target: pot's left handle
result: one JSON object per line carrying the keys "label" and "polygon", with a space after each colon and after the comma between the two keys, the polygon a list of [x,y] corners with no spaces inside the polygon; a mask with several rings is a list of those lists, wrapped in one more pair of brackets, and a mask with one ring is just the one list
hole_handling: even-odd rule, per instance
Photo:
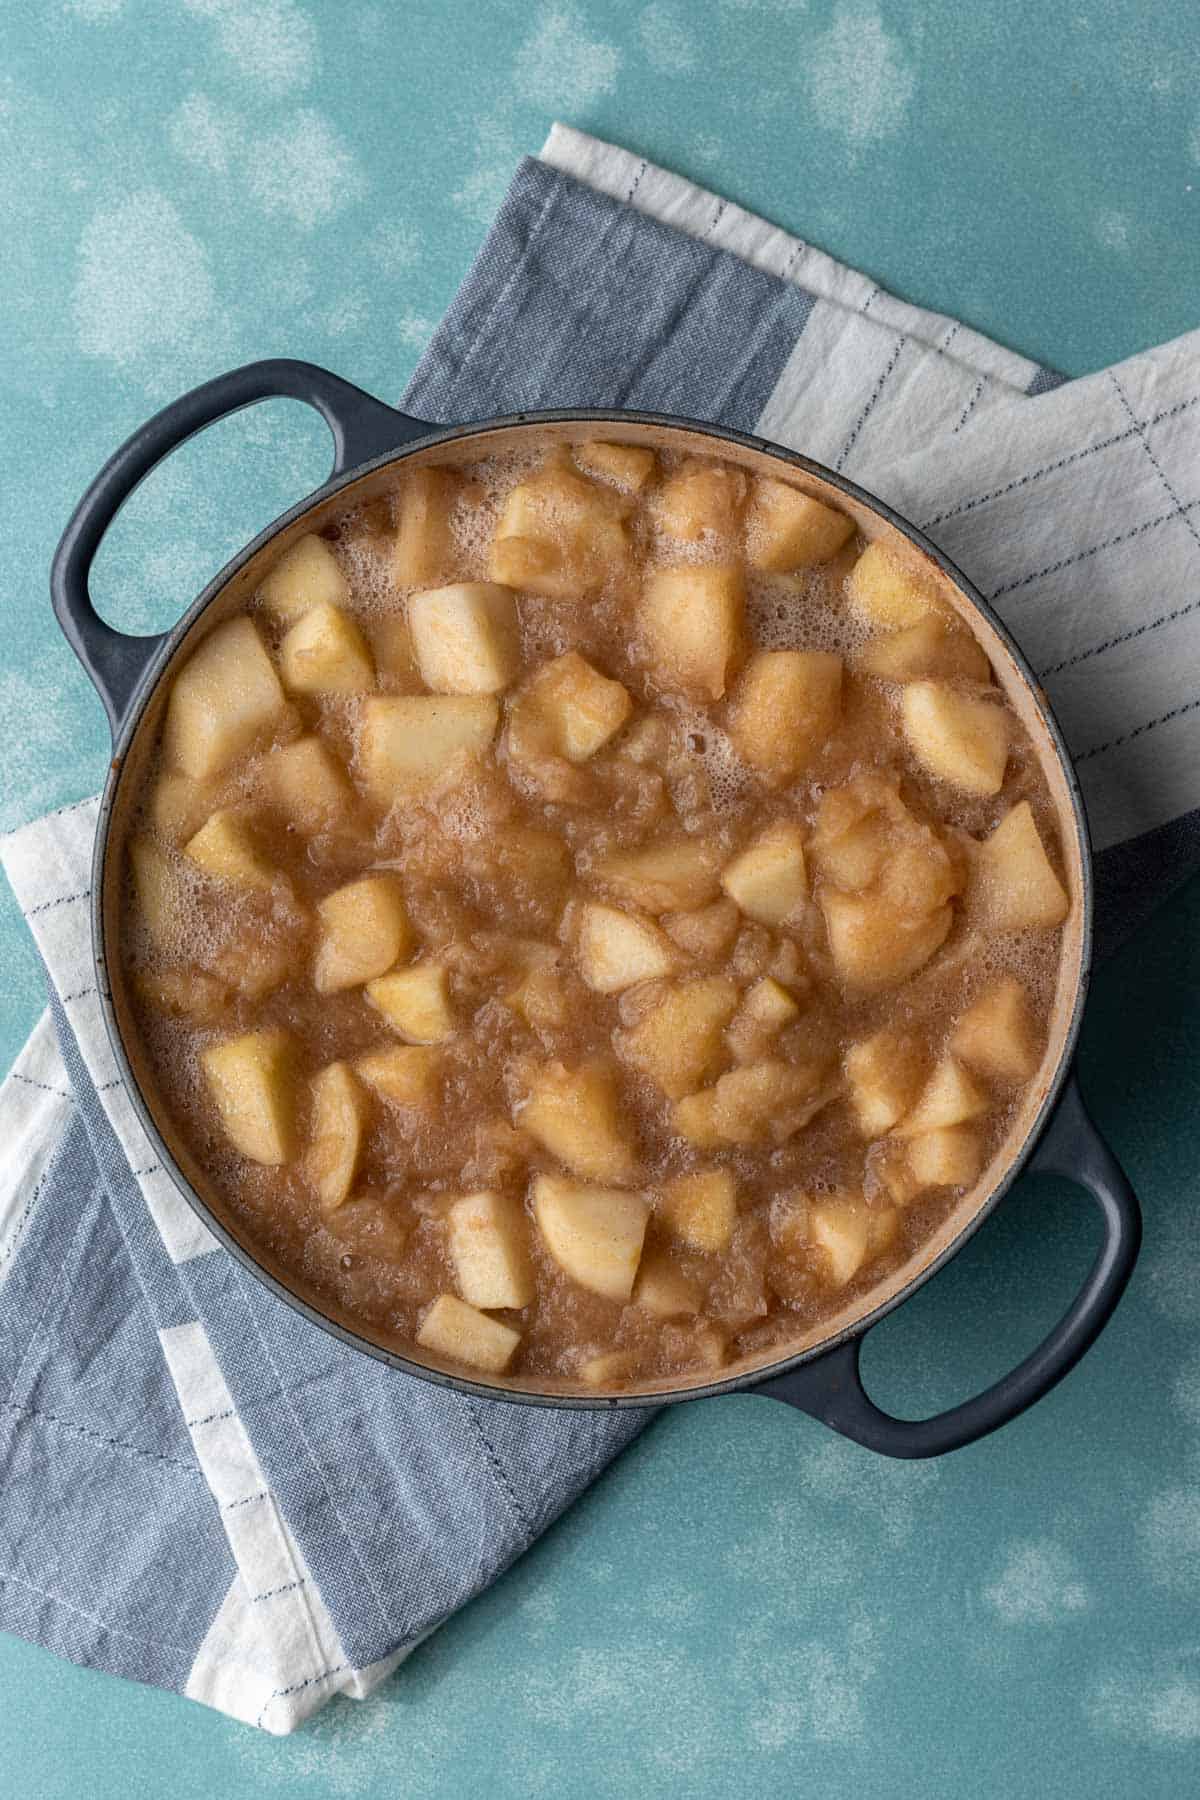
{"label": "pot's left handle", "polygon": [[115,742],[138,684],[163,641],[163,636],[139,637],[118,632],[102,620],[94,608],[87,585],[91,566],[108,526],[139,483],[166,456],[201,429],[242,408],[268,398],[296,398],[314,407],[330,426],[334,441],[333,477],[430,432],[436,427],[405,415],[318,366],[292,359],[271,359],[250,364],[213,379],[175,400],[134,432],[105,465],[78,504],[56,551],[51,574],[52,605],[59,624],[103,700]]}

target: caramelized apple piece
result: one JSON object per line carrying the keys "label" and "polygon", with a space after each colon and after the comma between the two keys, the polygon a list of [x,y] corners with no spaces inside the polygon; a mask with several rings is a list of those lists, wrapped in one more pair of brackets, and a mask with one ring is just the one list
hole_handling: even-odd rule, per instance
{"label": "caramelized apple piece", "polygon": [[821,651],[760,651],[751,659],[740,678],[731,700],[728,733],[740,758],[770,785],[783,785],[793,780],[822,748],[837,725],[841,709],[842,663],[840,656]]}
{"label": "caramelized apple piece", "polygon": [[161,774],[153,785],[150,798],[150,822],[155,832],[169,843],[179,845],[191,838],[218,807],[221,784],[215,780],[200,781],[182,774],[168,771]]}
{"label": "caramelized apple piece", "polygon": [[319,993],[328,994],[365,983],[389,970],[412,946],[412,933],[399,881],[392,875],[375,875],[347,884],[327,896],[317,907],[321,933],[314,969],[314,985]]}
{"label": "caramelized apple piece", "polygon": [[678,1099],[697,1088],[723,1054],[722,1034],[737,1005],[738,993],[734,984],[722,976],[701,977],[669,987],[632,1029],[616,1033],[615,1042],[622,1058],[651,1079],[669,1098]]}
{"label": "caramelized apple piece", "polygon": [[738,529],[746,491],[746,477],[741,471],[719,463],[691,459],[666,478],[658,494],[654,509],[660,529],[680,541],[697,542],[710,534],[720,537],[731,537]]}
{"label": "caramelized apple piece", "polygon": [[798,1018],[800,1010],[796,1000],[780,982],[771,976],[760,978],[750,989],[726,1030],[726,1041],[735,1059],[742,1063],[758,1061],[770,1054],[771,1041],[786,1026]]}
{"label": "caramelized apple piece", "polygon": [[258,773],[262,794],[298,830],[312,835],[351,819],[357,798],[340,762],[327,745],[313,734],[271,751],[260,763]]}
{"label": "caramelized apple piece", "polygon": [[853,895],[826,888],[819,897],[828,933],[830,951],[838,974],[847,986],[868,993],[898,986],[925,965],[946,940],[953,922],[953,910],[947,903],[917,918],[899,909],[882,897]]}
{"label": "caramelized apple piece", "polygon": [[408,623],[416,660],[425,685],[438,694],[495,694],[507,687],[516,675],[519,659],[518,623],[513,591],[496,583],[466,582],[411,594],[408,605]]}
{"label": "caramelized apple piece", "polygon": [[411,1044],[432,1044],[441,1042],[455,1033],[455,1023],[448,996],[446,971],[443,966],[431,963],[420,963],[376,978],[366,983],[365,992],[369,1001],[381,1011],[391,1026]]}
{"label": "caramelized apple piece", "polygon": [[942,1186],[969,1186],[977,1180],[983,1165],[983,1148],[978,1132],[965,1124],[937,1128],[913,1137],[907,1144],[908,1161],[914,1178],[922,1188]]}
{"label": "caramelized apple piece", "polygon": [[854,564],[846,583],[847,594],[853,608],[872,623],[889,630],[913,626],[941,607],[935,577],[923,573],[882,542],[871,543]]}
{"label": "caramelized apple piece", "polygon": [[829,561],[854,533],[855,520],[784,482],[769,478],[759,478],[755,483],[748,519],[747,544],[748,559],[754,567],[773,573],[786,573]]}
{"label": "caramelized apple piece", "polygon": [[393,569],[397,582],[404,587],[426,586],[448,578],[453,572],[454,550],[450,519],[457,487],[456,476],[452,470],[435,468],[415,468],[407,471],[400,491],[398,521],[393,556]]}
{"label": "caramelized apple piece", "polygon": [[553,599],[572,599],[593,594],[612,582],[622,580],[628,572],[631,544],[625,518],[629,503],[610,488],[589,481],[562,460],[550,457],[535,474],[512,489],[505,501],[492,545],[489,574],[494,581]]}
{"label": "caramelized apple piece", "polygon": [[519,1332],[479,1311],[453,1295],[443,1294],[435,1299],[424,1315],[416,1335],[417,1344],[438,1356],[490,1374],[501,1374],[507,1369],[521,1340]]}
{"label": "caramelized apple piece", "polygon": [[668,1252],[662,1249],[651,1249],[643,1254],[631,1295],[634,1304],[659,1319],[672,1319],[693,1316],[701,1310],[702,1290],[700,1283],[684,1274]]}
{"label": "caramelized apple piece", "polygon": [[1039,1034],[1025,989],[1015,977],[1005,976],[981,996],[958,1021],[951,1038],[951,1048],[958,1057],[991,1078],[1001,1081],[1015,1082],[1029,1079],[1036,1071],[1041,1055]]}
{"label": "caramelized apple piece", "polygon": [[439,1098],[442,1065],[439,1052],[431,1047],[402,1045],[370,1052],[359,1057],[354,1065],[359,1077],[385,1099],[403,1107],[432,1107]]}
{"label": "caramelized apple piece", "polygon": [[159,951],[170,951],[179,947],[187,918],[186,894],[180,872],[170,855],[150,836],[138,836],[129,841],[129,854],[138,909],[138,917],[154,948]]}
{"label": "caramelized apple piece", "polygon": [[357,1174],[369,1112],[367,1097],[351,1069],[345,1062],[333,1062],[317,1073],[311,1084],[312,1118],[310,1144],[304,1161],[305,1174],[316,1193],[323,1212],[330,1213],[347,1201]]}
{"label": "caramelized apple piece", "polygon": [[136,977],[137,986],[152,1006],[161,1011],[185,1017],[199,1024],[210,1025],[221,1023],[228,1015],[231,995],[227,985],[202,970],[178,967],[158,970],[139,971]]}
{"label": "caramelized apple piece", "polygon": [[738,565],[692,564],[650,571],[643,586],[637,630],[654,679],[669,692],[680,692],[701,699],[719,699],[725,692],[730,669],[741,655],[745,581]]}
{"label": "caramelized apple piece", "polygon": [[799,826],[782,820],[760,833],[752,843],[726,866],[721,877],[721,886],[746,916],[769,926],[780,926],[795,915],[807,897],[808,890],[803,833]]}
{"label": "caramelized apple piece", "polygon": [[844,1060],[851,1104],[859,1132],[867,1139],[878,1138],[893,1128],[913,1106],[928,1069],[928,1055],[921,1040],[914,1035],[883,1029],[850,1047]]}
{"label": "caramelized apple piece", "polygon": [[516,1112],[516,1123],[562,1163],[585,1180],[626,1185],[634,1180],[637,1166],[633,1150],[621,1128],[612,1072],[601,1063],[586,1063],[571,1071],[558,1062],[534,1070],[527,1084],[527,1096]]}
{"label": "caramelized apple piece", "polygon": [[809,1211],[809,1229],[812,1243],[822,1253],[827,1280],[832,1286],[842,1287],[854,1278],[868,1258],[871,1235],[871,1216],[864,1203],[843,1199],[815,1205]]}
{"label": "caramelized apple piece", "polygon": [[287,1031],[269,1029],[255,1031],[212,1045],[201,1054],[202,1066],[224,1131],[237,1150],[247,1158],[266,1165],[286,1164],[295,1155],[295,1046]]}
{"label": "caramelized apple piece", "polygon": [[637,851],[609,853],[591,866],[590,875],[622,899],[655,915],[668,910],[698,907],[715,898],[718,892],[717,859],[711,847],[699,839],[683,838]]}
{"label": "caramelized apple piece", "polygon": [[164,731],[164,755],[168,764],[197,780],[218,774],[282,722],[287,704],[276,672],[252,621],[244,615],[217,626],[183,665],[171,688]]}
{"label": "caramelized apple piece", "polygon": [[240,886],[269,891],[277,879],[285,880],[272,866],[258,847],[252,830],[246,820],[235,811],[224,809],[213,814],[202,828],[185,846],[184,854],[206,875]]}
{"label": "caramelized apple piece", "polygon": [[663,934],[648,921],[607,906],[588,904],[581,911],[578,932],[578,952],[580,973],[589,987],[599,993],[615,993],[635,984],[669,974],[675,966],[676,958]]}
{"label": "caramelized apple piece", "polygon": [[594,441],[575,445],[573,452],[575,462],[588,475],[614,482],[617,486],[630,492],[640,492],[653,477],[657,465],[653,450],[631,444]]}
{"label": "caramelized apple piece", "polygon": [[673,1120],[676,1131],[703,1149],[723,1145],[783,1142],[804,1126],[836,1096],[837,1085],[825,1080],[821,1064],[793,1065],[770,1059],[729,1071],[713,1087],[685,1097],[675,1104]]}
{"label": "caramelized apple piece", "polygon": [[494,739],[499,717],[498,701],[492,696],[419,696],[373,696],[364,703],[360,747],[363,774],[368,792],[376,804],[386,808],[402,797],[429,787],[440,778],[456,754],[481,756]]}
{"label": "caramelized apple piece", "polygon": [[584,1287],[608,1299],[622,1303],[629,1300],[641,1255],[649,1208],[643,1197],[618,1189],[593,1187],[547,1175],[538,1175],[533,1186],[533,1212],[548,1253],[570,1277]]}
{"label": "caramelized apple piece", "polygon": [[946,1055],[939,1061],[913,1107],[896,1128],[896,1135],[907,1138],[964,1123],[989,1111],[989,1098],[974,1079],[952,1055]]}
{"label": "caramelized apple piece", "polygon": [[671,1233],[689,1248],[703,1253],[718,1254],[729,1247],[737,1216],[737,1188],[733,1173],[724,1169],[708,1169],[678,1176],[665,1183],[660,1193],[657,1216]]}
{"label": "caramelized apple piece", "polygon": [[289,625],[313,607],[322,604],[342,606],[348,597],[348,585],[331,547],[319,536],[309,533],[297,539],[260,585],[258,592],[260,600],[278,620]]}
{"label": "caramelized apple piece", "polygon": [[929,614],[911,626],[870,639],[853,660],[860,671],[884,680],[905,682],[933,677],[961,677],[981,684],[991,680],[990,664],[982,646],[966,631],[937,615]]}
{"label": "caramelized apple piece", "polygon": [[606,678],[574,650],[539,667],[514,701],[510,712],[507,739],[511,753],[520,758],[547,755],[559,756],[576,765],[589,759],[617,733],[628,718],[633,705],[623,684]]}
{"label": "caramelized apple piece", "polygon": [[981,924],[1000,930],[1050,929],[1063,923],[1069,911],[1069,899],[1048,858],[1028,801],[1022,801],[1006,814],[989,838],[975,846],[967,902]]}
{"label": "caramelized apple piece", "polygon": [[447,1212],[447,1242],[459,1292],[465,1301],[478,1308],[525,1308],[535,1297],[535,1286],[526,1240],[524,1211],[517,1200],[493,1191],[482,1191],[456,1199]]}
{"label": "caramelized apple piece", "polygon": [[690,955],[698,959],[711,961],[723,957],[733,943],[740,926],[739,910],[729,898],[723,898],[706,907],[665,914],[661,922],[668,936]]}
{"label": "caramelized apple piece", "polygon": [[986,797],[998,793],[1003,783],[1009,745],[1009,716],[1002,706],[959,691],[945,683],[923,680],[910,683],[904,690],[901,701],[901,721],[909,746],[924,769],[936,778],[969,793]]}
{"label": "caramelized apple piece", "polygon": [[280,663],[285,685],[294,694],[356,694],[374,688],[374,670],[367,644],[357,624],[337,607],[321,601],[303,614],[289,630],[280,647]]}

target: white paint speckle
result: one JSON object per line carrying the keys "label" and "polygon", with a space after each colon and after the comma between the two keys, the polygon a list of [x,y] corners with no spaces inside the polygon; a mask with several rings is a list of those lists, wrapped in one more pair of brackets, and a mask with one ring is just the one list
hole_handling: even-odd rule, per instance
{"label": "white paint speckle", "polygon": [[642,47],[648,61],[655,70],[666,74],[686,74],[696,69],[698,62],[696,47],[680,13],[668,0],[654,0],[641,14],[638,28]]}
{"label": "white paint speckle", "polygon": [[206,249],[186,228],[174,204],[157,189],[146,189],[96,209],[83,232],[73,299],[78,345],[83,354],[126,366],[149,352],[192,348],[215,308],[215,293]]}
{"label": "white paint speckle", "polygon": [[812,110],[820,126],[843,139],[853,151],[861,151],[895,134],[903,126],[916,89],[916,73],[911,59],[901,40],[886,28],[877,7],[862,0],[841,0],[829,27],[809,40],[806,81]]}
{"label": "white paint speckle", "polygon": [[1111,251],[1122,254],[1127,253],[1130,247],[1130,220],[1127,214],[1117,211],[1109,211],[1100,215],[1095,222],[1094,233],[1101,246]]}
{"label": "white paint speckle", "polygon": [[1010,1545],[997,1574],[983,1590],[983,1599],[1007,1625],[1052,1625],[1088,1610],[1092,1597],[1072,1557],[1060,1546],[1049,1540],[1018,1542]]}
{"label": "white paint speckle", "polygon": [[288,217],[304,230],[312,231],[362,196],[365,184],[353,151],[346,145],[323,114],[312,108],[302,108],[282,120],[276,127],[251,141],[247,154],[247,182],[252,199],[265,215]]}
{"label": "white paint speckle", "polygon": [[1181,1369],[1172,1387],[1172,1397],[1175,1406],[1192,1426],[1200,1429],[1200,1356],[1193,1356]]}
{"label": "white paint speckle", "polygon": [[1085,1712],[1093,1728],[1138,1744],[1150,1746],[1179,1746],[1200,1744],[1200,1676],[1168,1666],[1141,1672],[1123,1668],[1097,1678],[1085,1700]]}
{"label": "white paint speckle", "polygon": [[315,74],[318,56],[316,27],[294,0],[183,0],[188,11],[213,22],[218,50],[239,77],[269,96],[276,97],[308,87]]}
{"label": "white paint speckle", "polygon": [[892,1463],[831,1434],[815,1441],[800,1471],[800,1485],[810,1505],[832,1510],[841,1521],[849,1511],[868,1519],[888,1545],[898,1547],[908,1542],[926,1511],[931,1490],[941,1479],[941,1469],[933,1462]]}
{"label": "white paint speckle", "polygon": [[621,62],[621,51],[610,42],[589,36],[587,23],[575,5],[544,6],[534,31],[519,48],[513,66],[513,86],[527,104],[544,107],[559,116],[579,112],[614,89]]}
{"label": "white paint speckle", "polygon": [[1138,1549],[1146,1573],[1155,1584],[1183,1596],[1200,1597],[1200,1486],[1178,1485],[1154,1494],[1145,1505],[1137,1524]]}
{"label": "white paint speckle", "polygon": [[402,222],[393,221],[379,223],[371,232],[364,245],[367,255],[385,275],[394,276],[405,272],[416,266],[421,259],[420,239],[414,228]]}
{"label": "white paint speckle", "polygon": [[405,312],[399,319],[397,327],[397,335],[401,343],[408,348],[422,349],[432,336],[437,324],[436,320],[429,316],[412,312]]}
{"label": "white paint speckle", "polygon": [[194,167],[211,174],[224,175],[229,173],[242,148],[242,131],[236,116],[217,105],[205,94],[196,92],[187,96],[169,117],[167,128],[170,145],[177,155]]}
{"label": "white paint speckle", "polygon": [[23,654],[21,667],[0,668],[0,713],[20,726],[9,734],[0,775],[0,831],[15,829],[70,795],[88,792],[95,781],[98,745],[74,709],[77,702],[88,716],[87,691],[79,684],[72,658],[57,644],[31,658]]}
{"label": "white paint speckle", "polygon": [[88,23],[98,23],[112,20],[120,16],[124,10],[125,0],[64,0],[64,11],[79,18]]}

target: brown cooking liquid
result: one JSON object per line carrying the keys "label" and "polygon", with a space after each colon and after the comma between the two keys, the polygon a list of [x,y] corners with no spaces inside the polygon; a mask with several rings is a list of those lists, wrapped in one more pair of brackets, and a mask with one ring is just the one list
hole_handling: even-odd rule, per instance
{"label": "brown cooking liquid", "polygon": [[[451,757],[415,786],[382,795],[363,759],[364,695],[296,690],[244,752],[203,780],[182,778],[169,744],[147,776],[137,831],[163,851],[171,897],[164,913],[140,877],[132,881],[124,946],[146,1049],[174,1131],[251,1237],[350,1315],[412,1343],[433,1300],[463,1291],[446,1215],[457,1198],[490,1189],[513,1209],[535,1284],[529,1304],[487,1312],[520,1334],[504,1373],[607,1388],[687,1373],[709,1379],[740,1358],[785,1345],[876,1283],[931,1235],[995,1150],[1031,1082],[966,1058],[943,1066],[966,1076],[983,1109],[947,1128],[977,1167],[955,1184],[914,1180],[905,1126],[965,1011],[1007,977],[1021,983],[1034,1065],[1042,1056],[1061,948],[1061,923],[994,929],[971,897],[975,848],[1023,800],[1062,878],[1053,807],[1031,743],[997,688],[956,672],[932,679],[1006,713],[1009,745],[1000,791],[978,794],[930,774],[901,725],[906,683],[858,673],[863,647],[900,628],[853,603],[846,581],[865,545],[855,534],[826,562],[775,574],[754,566],[753,484],[731,470],[729,516],[691,538],[666,531],[660,497],[681,461],[663,451],[637,494],[597,477],[595,489],[629,554],[597,574],[572,538],[562,555],[582,555],[580,589],[564,596],[513,588],[519,661],[500,693],[500,728],[484,753]],[[323,994],[313,986],[321,900],[349,882],[382,871],[398,879],[412,934],[397,963],[443,967],[453,1027],[433,1051],[433,1098],[397,1105],[353,1072],[366,1123],[348,1191],[322,1206],[313,1177],[311,1078],[327,1065],[406,1042],[359,983]],[[655,1279],[611,1299],[570,1274],[550,1250],[532,1203],[537,1176],[590,1183],[522,1125],[525,1101],[545,1070],[598,1069],[611,1084],[628,1169],[591,1185],[640,1195],[649,1211],[642,1265]],[[377,695],[425,694],[404,627],[410,591],[492,579],[491,546],[508,494],[544,465],[533,456],[483,461],[448,475],[438,503],[451,528],[434,575],[407,585],[396,577],[395,542],[407,490],[343,516],[323,537],[345,579],[337,597],[370,646]],[[848,793],[872,819],[886,852],[865,886],[924,917],[949,894],[950,932],[915,972],[884,986],[847,976],[832,954],[824,900],[850,874],[820,847]],[[669,1095],[629,1050],[638,1025],[689,982],[720,978],[737,1006],[768,977],[788,1016],[780,1023],[733,1017],[683,1086],[708,1093],[734,1071],[769,1066],[783,1085],[687,1137],[687,1095]],[[840,712],[796,774],[776,781],[748,765],[728,733],[745,665],[759,651],[829,651],[844,659]],[[642,626],[646,571],[712,564],[743,571],[745,612],[718,699],[669,668]],[[628,692],[633,710],[606,743],[579,761],[523,746],[511,716],[534,670],[572,650]],[[268,1165],[233,1148],[201,1059],[215,1044],[271,1028],[290,1034],[281,1106],[289,1125],[287,1161]],[[733,858],[779,821],[799,823],[806,841],[807,891],[780,925],[756,921],[716,885]],[[332,817],[298,824],[279,808],[265,773],[273,747],[316,733],[351,779],[354,797]],[[585,978],[581,935],[589,902],[630,914],[672,958],[669,973],[601,992]],[[864,1136],[847,1076],[846,1052],[882,1029],[902,1035],[917,1066],[900,1120]],[[695,905],[606,881],[603,858],[681,840],[705,846],[715,875]],[[703,1250],[679,1234],[664,1196],[673,1177],[716,1169],[733,1175],[737,1214],[727,1242]],[[276,878],[256,887],[203,872],[183,848],[217,807],[233,810]],[[278,670],[283,640],[305,608],[258,597],[247,611]],[[523,1008],[518,990],[534,969],[533,1000]],[[884,827],[869,803],[890,794]]]}

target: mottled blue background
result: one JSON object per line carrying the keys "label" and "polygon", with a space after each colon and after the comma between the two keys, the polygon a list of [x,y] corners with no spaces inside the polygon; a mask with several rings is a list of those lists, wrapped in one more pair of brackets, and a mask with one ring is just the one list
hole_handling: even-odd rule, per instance
{"label": "mottled blue background", "polygon": [[[707,0],[409,0],[397,5],[311,0],[11,0],[0,12],[0,372],[5,481],[0,557],[6,585],[0,828],[97,787],[106,755],[99,708],[49,620],[44,570],[68,510],[107,452],[150,411],[193,382],[257,355],[305,355],[394,398],[460,278],[520,154],[536,150],[555,115],[653,156],[853,262],[902,295],[952,313],[1069,374],[1091,369],[1200,324],[1200,50],[1190,9],[1174,0]],[[1194,884],[1100,977],[1084,1034],[1083,1069],[1093,1105],[1142,1189],[1148,1248],[1129,1300],[1097,1351],[1052,1399],[1001,1436],[936,1466],[878,1462],[778,1407],[739,1398],[675,1411],[490,1595],[441,1632],[367,1705],[336,1704],[293,1740],[275,1741],[174,1698],[83,1673],[17,1641],[0,1639],[0,1763],[34,1800],[152,1796],[584,1795],[793,1796],[1179,1796],[1200,1784],[1200,1287],[1197,1259],[1200,885]],[[97,588],[109,617],[138,630],[167,624],[231,550],[325,473],[324,428],[282,402],[225,424],[182,452],[137,495],[104,549]],[[1087,1213],[1060,1190],[1028,1184],[943,1276],[876,1334],[866,1361],[881,1400],[911,1410],[948,1403],[1016,1358],[1063,1303],[1092,1249]],[[35,958],[4,892],[0,944],[8,987],[0,1050],[10,1060],[42,1004]]]}

